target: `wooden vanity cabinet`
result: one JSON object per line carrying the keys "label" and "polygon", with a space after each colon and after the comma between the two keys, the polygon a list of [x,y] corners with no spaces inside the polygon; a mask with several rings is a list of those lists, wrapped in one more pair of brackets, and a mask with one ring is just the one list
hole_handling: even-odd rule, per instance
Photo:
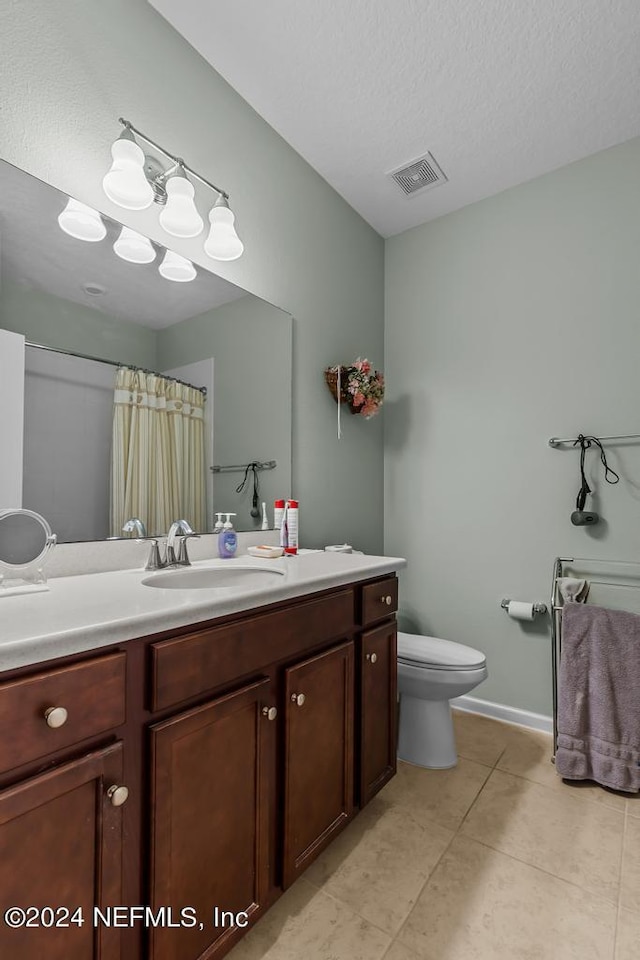
{"label": "wooden vanity cabinet", "polygon": [[[123,767],[122,744],[116,743],[0,790],[0,957],[23,960],[45,957],[49,960],[121,960],[122,929],[94,924],[94,906],[104,910],[122,903],[123,820],[121,807],[113,804],[110,787],[122,784]],[[12,929],[4,919],[5,910],[13,906],[25,909],[27,918],[33,925]]]}
{"label": "wooden vanity cabinet", "polygon": [[[213,960],[224,955],[245,931],[224,921],[216,925],[216,917],[242,914],[242,923],[251,924],[348,822],[354,812],[354,594],[351,588],[273,611],[156,644],[152,646],[151,703],[166,703],[168,697],[194,693],[222,678],[224,690],[203,703],[150,725],[151,763],[151,908],[169,905],[176,914],[184,904],[195,907],[204,927],[185,930],[152,930],[149,955],[154,960]],[[236,661],[248,678],[231,679],[228,642],[230,635],[236,648]],[[274,650],[281,658],[273,663]]]}
{"label": "wooden vanity cabinet", "polygon": [[[394,576],[341,587],[218,620],[0,675],[0,723],[15,734],[0,738],[0,957],[29,960],[220,960],[278,897],[395,772],[395,616],[398,586]],[[83,908],[83,926],[10,929],[1,914],[12,906]],[[117,926],[93,923],[93,908],[147,906],[161,920]],[[241,925],[229,924],[233,913]]]}

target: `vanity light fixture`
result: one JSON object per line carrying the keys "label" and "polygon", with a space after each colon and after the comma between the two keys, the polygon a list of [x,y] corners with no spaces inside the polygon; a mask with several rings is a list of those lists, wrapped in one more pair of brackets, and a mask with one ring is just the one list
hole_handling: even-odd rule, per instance
{"label": "vanity light fixture", "polygon": [[221,195],[216,201],[209,214],[209,218],[211,226],[208,237],[204,245],[205,253],[211,257],[223,261],[228,261],[238,259],[242,254],[244,247],[234,228],[235,217],[229,206],[226,197]]}
{"label": "vanity light fixture", "polygon": [[99,242],[106,236],[106,227],[99,213],[92,208],[70,197],[64,209],[57,218],[60,227],[63,231],[74,238],[90,242]]}
{"label": "vanity light fixture", "polygon": [[114,251],[120,258],[133,263],[144,264],[152,262],[156,257],[156,251],[148,238],[125,226],[123,226],[121,231],[113,246]]}
{"label": "vanity light fixture", "polygon": [[187,177],[183,167],[179,165],[177,172],[166,180],[166,204],[160,213],[159,218],[160,225],[168,233],[176,237],[187,238],[198,236],[204,230],[204,222],[195,205],[194,198],[195,191],[193,185]]}
{"label": "vanity light fixture", "polygon": [[197,274],[193,262],[171,250],[167,250],[163,259],[158,268],[159,272],[165,279],[177,282],[189,282],[195,279]]}
{"label": "vanity light fixture", "polygon": [[[160,224],[167,233],[180,238],[198,237],[205,226],[194,201],[195,191],[192,178],[198,181],[217,195],[209,215],[211,227],[204,248],[208,256],[221,260],[234,260],[241,256],[244,247],[238,236],[234,225],[235,217],[229,207],[229,195],[194,171],[182,159],[171,154],[136,128],[127,120],[119,118],[125,130],[112,146],[113,165],[102,182],[105,193],[115,203],[128,209],[143,209],[155,202],[163,207],[159,217]],[[145,155],[135,138],[143,141],[170,161],[171,165],[168,169],[153,155]]]}
{"label": "vanity light fixture", "polygon": [[145,174],[145,154],[137,143],[130,128],[126,126],[120,137],[112,145],[111,150],[113,162],[103,181],[103,189],[108,198],[125,209],[138,210],[150,207],[154,200],[154,191]]}

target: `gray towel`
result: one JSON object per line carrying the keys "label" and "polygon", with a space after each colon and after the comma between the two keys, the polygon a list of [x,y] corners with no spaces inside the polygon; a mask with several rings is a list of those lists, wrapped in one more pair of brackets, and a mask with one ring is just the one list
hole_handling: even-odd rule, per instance
{"label": "gray towel", "polygon": [[563,640],[560,673],[556,769],[561,776],[570,779],[590,779],[610,788],[631,792],[640,792],[640,615],[570,602],[563,608],[562,619]]}
{"label": "gray towel", "polygon": [[586,579],[582,579],[567,577],[560,577],[557,582],[562,599],[566,602],[577,602],[586,603],[590,587],[590,583]]}

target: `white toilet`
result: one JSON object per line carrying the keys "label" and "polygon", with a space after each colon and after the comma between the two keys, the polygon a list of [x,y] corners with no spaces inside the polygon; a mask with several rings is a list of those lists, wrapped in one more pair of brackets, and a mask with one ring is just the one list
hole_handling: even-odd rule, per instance
{"label": "white toilet", "polygon": [[426,636],[398,633],[398,690],[400,698],[398,757],[415,765],[437,769],[451,768],[457,764],[457,756],[449,699],[467,694],[488,676],[485,656],[479,651],[455,642]]}

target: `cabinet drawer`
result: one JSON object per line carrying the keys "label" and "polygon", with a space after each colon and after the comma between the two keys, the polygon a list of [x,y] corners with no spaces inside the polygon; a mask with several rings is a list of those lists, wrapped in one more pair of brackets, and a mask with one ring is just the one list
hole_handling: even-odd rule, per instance
{"label": "cabinet drawer", "polygon": [[365,585],[362,589],[362,598],[360,623],[365,626],[389,617],[397,611],[398,603],[398,582],[396,577],[392,576],[371,584]]}
{"label": "cabinet drawer", "polygon": [[348,636],[353,629],[354,609],[354,595],[350,588],[327,597],[301,602],[276,612],[254,616],[179,638],[162,641],[151,645],[152,669],[151,710],[160,710],[251,674],[320,644]]}
{"label": "cabinet drawer", "polygon": [[[123,724],[125,720],[125,653],[116,653],[111,655],[36,674],[32,676],[0,684],[0,728],[9,734],[0,740],[0,771],[7,771]],[[58,708],[57,713],[47,715],[52,708]]]}

